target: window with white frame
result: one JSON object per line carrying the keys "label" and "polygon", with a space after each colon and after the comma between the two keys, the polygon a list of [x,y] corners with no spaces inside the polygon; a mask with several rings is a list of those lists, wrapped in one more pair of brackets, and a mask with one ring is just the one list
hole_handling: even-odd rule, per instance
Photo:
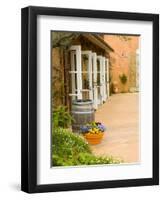
{"label": "window with white frame", "polygon": [[71,83],[71,93],[69,94],[72,98],[72,100],[81,99],[89,99],[93,100],[94,108],[97,109],[98,105],[103,103],[104,102],[105,102],[108,96],[108,78],[109,74],[108,67],[108,59],[102,56],[97,56],[97,54],[96,53],[89,50],[87,51],[82,51],[80,45],[73,45],[75,46],[71,46],[70,50],[71,66],[71,70],[69,71],[70,75]]}

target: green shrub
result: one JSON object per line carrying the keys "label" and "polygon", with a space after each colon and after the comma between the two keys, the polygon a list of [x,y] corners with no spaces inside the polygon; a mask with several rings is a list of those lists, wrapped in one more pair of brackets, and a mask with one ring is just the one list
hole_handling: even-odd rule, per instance
{"label": "green shrub", "polygon": [[53,128],[61,127],[64,128],[68,128],[71,124],[71,123],[73,120],[72,116],[71,116],[67,110],[67,107],[63,106],[60,106],[54,110],[53,115],[53,119],[52,117],[53,121],[52,119]]}
{"label": "green shrub", "polygon": [[60,128],[57,128],[53,130],[52,137],[52,158],[53,166],[67,166],[82,165],[86,165],[105,164],[113,164],[120,163],[120,161],[115,159],[111,157],[102,157],[93,155],[88,144],[85,140],[84,138],[79,135],[73,133],[69,130]]}
{"label": "green shrub", "polygon": [[58,128],[57,128],[53,130],[52,137],[52,143],[53,165],[71,165],[71,164],[75,165],[79,163],[76,163],[76,158],[80,152],[89,153],[91,152],[89,145],[87,144],[83,138],[77,135],[66,129]]}
{"label": "green shrub", "polygon": [[122,84],[126,84],[127,80],[127,77],[124,73],[118,77],[120,78]]}
{"label": "green shrub", "polygon": [[80,153],[78,157],[78,159],[80,163],[81,164],[85,165],[89,165],[104,164],[117,164],[121,162],[117,159],[117,160],[112,157],[106,157],[96,156],[92,154],[86,153]]}

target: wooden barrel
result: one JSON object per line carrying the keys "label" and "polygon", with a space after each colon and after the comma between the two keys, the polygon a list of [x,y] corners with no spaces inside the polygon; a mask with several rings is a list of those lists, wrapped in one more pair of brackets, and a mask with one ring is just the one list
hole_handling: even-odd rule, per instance
{"label": "wooden barrel", "polygon": [[74,120],[72,124],[72,128],[73,132],[77,132],[78,134],[80,131],[80,127],[83,125],[87,125],[85,124],[90,123],[96,120],[95,119],[93,104],[93,101],[89,100],[76,100],[72,102],[72,105],[71,114]]}

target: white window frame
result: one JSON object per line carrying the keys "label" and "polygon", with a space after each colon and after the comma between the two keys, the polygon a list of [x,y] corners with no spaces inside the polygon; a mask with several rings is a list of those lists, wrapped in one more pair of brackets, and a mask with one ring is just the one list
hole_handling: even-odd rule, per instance
{"label": "white window frame", "polygon": [[[77,97],[77,99],[82,99],[82,81],[81,66],[81,46],[79,45],[74,45],[72,46],[71,46],[69,50],[75,52],[72,52],[70,52],[70,53],[72,57],[73,55],[73,53],[76,55],[76,71],[74,70],[75,68],[75,66],[73,58],[71,57],[72,58],[71,69],[72,70],[68,72],[75,76],[75,72],[77,75],[77,88],[74,89],[75,85],[75,81],[74,83],[75,77],[74,78],[72,81],[72,93],[68,95],[72,96],[72,98],[73,100],[76,95]],[[75,91],[75,90],[77,90],[77,95]]]}
{"label": "white window frame", "polygon": [[94,104],[94,109],[97,109],[98,107],[98,101],[97,86],[97,55],[94,51],[92,54],[92,62],[93,76],[93,90]]}
{"label": "white window frame", "polygon": [[109,60],[110,59],[106,58],[106,65],[107,77],[106,76],[107,83],[107,98],[109,98],[110,92],[109,79]]}
{"label": "white window frame", "polygon": [[99,104],[102,104],[103,102],[103,74],[102,70],[103,66],[103,61],[102,56],[97,56],[98,61],[99,59],[100,65],[100,95]]}
{"label": "white window frame", "polygon": [[[93,101],[93,92],[92,77],[92,51],[82,51],[81,54],[84,55],[88,56],[88,67],[87,65],[88,69],[87,68],[86,73],[88,73],[89,85],[89,89],[88,90],[84,89],[81,90],[84,91],[89,91],[89,99]],[[82,74],[83,73],[85,72],[81,70]]]}
{"label": "white window frame", "polygon": [[106,69],[105,57],[102,57],[102,81],[103,87],[102,85],[103,91],[103,101],[105,102],[107,98],[106,93],[106,81],[105,77]]}
{"label": "white window frame", "polygon": [[[106,90],[107,90],[109,95],[109,70],[108,59],[103,56],[99,55],[99,57],[95,52],[89,51],[91,50],[82,51],[80,45],[74,45],[70,47],[71,65],[71,70],[68,72],[71,74],[72,82],[72,91],[73,92],[68,95],[72,96],[72,100],[74,100],[76,96],[77,99],[82,99],[83,97],[82,92],[84,91],[88,91],[89,93],[89,99],[93,100],[94,108],[97,109],[99,104],[101,104],[106,101],[108,96]],[[82,73],[88,73],[89,84],[89,88],[87,89],[83,89],[82,86]],[[84,55],[88,56],[88,64],[87,69],[86,71],[82,71],[82,55]],[[98,94],[97,77],[97,73],[100,73],[100,98],[99,100]],[[101,70],[97,72],[97,60],[99,60],[100,65],[99,70]],[[76,71],[75,68],[75,60],[74,55],[76,55]],[[77,79],[76,82],[76,87],[75,84],[75,75]],[[107,72],[107,78],[106,75],[106,70]]]}

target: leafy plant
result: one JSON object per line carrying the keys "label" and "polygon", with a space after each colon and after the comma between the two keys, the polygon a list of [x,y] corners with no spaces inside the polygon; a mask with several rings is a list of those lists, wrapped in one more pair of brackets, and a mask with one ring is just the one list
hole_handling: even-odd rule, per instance
{"label": "leafy plant", "polygon": [[53,124],[53,128],[61,127],[64,128],[68,128],[71,124],[71,123],[73,120],[72,116],[71,116],[67,110],[67,107],[63,106],[60,106],[58,107],[54,110],[52,120],[53,118],[52,122]]}
{"label": "leafy plant", "polygon": [[126,84],[127,80],[127,77],[124,73],[118,77],[120,78],[122,84]]}
{"label": "leafy plant", "polygon": [[117,164],[121,162],[120,160],[115,159],[112,157],[106,157],[96,156],[92,154],[90,147],[83,137],[79,135],[73,133],[69,130],[61,128],[57,128],[53,130],[52,137],[52,162],[53,166],[67,166],[82,165],[86,165],[105,164]]}
{"label": "leafy plant", "polygon": [[116,158],[110,157],[106,157],[96,156],[92,154],[84,153],[80,153],[78,157],[78,161],[79,160],[81,164],[85,165],[89,165],[104,164],[119,164],[120,162],[121,161],[114,159]]}
{"label": "leafy plant", "polygon": [[73,133],[69,130],[61,128],[57,128],[53,130],[52,135],[52,153],[53,165],[71,165],[70,162],[74,165],[78,164],[76,158],[80,152],[87,153],[91,153],[90,147],[89,146],[82,137],[78,135]]}

